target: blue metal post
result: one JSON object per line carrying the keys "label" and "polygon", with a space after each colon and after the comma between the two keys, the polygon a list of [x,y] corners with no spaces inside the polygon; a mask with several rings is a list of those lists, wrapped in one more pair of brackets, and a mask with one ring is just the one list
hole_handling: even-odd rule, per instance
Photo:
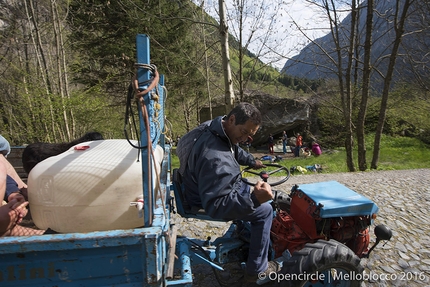
{"label": "blue metal post", "polygon": [[[147,149],[141,149],[142,163],[142,171],[144,206],[144,217],[145,227],[151,227],[154,203],[153,190],[150,190],[148,180],[147,180],[149,172],[153,170],[148,168],[148,161],[151,156],[151,152]],[[137,63],[142,64],[150,64],[150,47],[149,36],[140,33],[136,38],[137,59]],[[137,68],[137,77],[139,85],[139,89],[146,89],[149,85],[150,73],[149,69]],[[140,128],[140,145],[144,147],[148,145],[148,139],[145,124],[141,110],[139,108]],[[150,99],[148,94],[143,96],[145,105],[150,106]],[[152,167],[152,161],[149,166]],[[151,192],[153,196],[149,196]]]}
{"label": "blue metal post", "polygon": [[[140,129],[140,146],[145,148],[141,149],[142,163],[142,172],[144,207],[144,219],[145,227],[160,227],[159,232],[146,236],[141,250],[143,258],[142,271],[146,280],[144,281],[150,285],[158,285],[164,277],[163,274],[163,268],[166,258],[166,243],[165,239],[162,235],[169,227],[169,223],[165,218],[165,212],[162,201],[166,195],[160,195],[156,198],[157,193],[155,189],[156,185],[156,174],[154,166],[152,150],[155,149],[160,139],[164,140],[162,133],[164,125],[164,94],[159,84],[164,84],[164,77],[160,77],[159,82],[154,89],[143,95],[143,100],[147,116],[146,118],[139,107]],[[150,62],[150,44],[148,35],[141,34],[136,36],[137,59],[137,63],[141,65],[148,65],[148,68],[144,67],[138,67],[137,73],[138,87],[140,91],[147,89],[155,79],[150,78],[154,76],[149,68]],[[151,175],[151,183],[148,179],[148,175]],[[164,143],[160,146],[164,147]]]}

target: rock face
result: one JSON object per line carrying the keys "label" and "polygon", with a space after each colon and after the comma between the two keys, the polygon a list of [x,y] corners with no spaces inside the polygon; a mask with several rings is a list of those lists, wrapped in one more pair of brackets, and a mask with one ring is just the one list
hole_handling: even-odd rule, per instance
{"label": "rock face", "polygon": [[[292,137],[297,133],[302,133],[309,129],[310,122],[312,122],[312,104],[306,100],[300,99],[294,99],[278,98],[268,94],[254,93],[255,94],[245,96],[244,101],[251,103],[257,107],[262,112],[263,122],[260,128],[253,138],[254,140],[252,144],[255,147],[265,145],[270,132],[274,137],[275,141],[281,139],[283,130],[287,131],[288,137]],[[213,109],[213,117],[225,114],[225,106],[220,106]],[[209,110],[206,108],[201,111],[201,121],[203,122],[210,119]]]}

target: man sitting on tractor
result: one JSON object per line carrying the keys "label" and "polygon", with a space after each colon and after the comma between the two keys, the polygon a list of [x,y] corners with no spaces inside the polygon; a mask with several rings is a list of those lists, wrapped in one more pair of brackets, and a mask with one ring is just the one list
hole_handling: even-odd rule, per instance
{"label": "man sitting on tractor", "polygon": [[278,263],[272,261],[268,262],[268,252],[270,241],[270,232],[273,215],[273,210],[271,205],[268,201],[273,198],[272,190],[268,183],[260,181],[250,191],[250,186],[242,181],[241,169],[240,165],[252,167],[256,169],[264,167],[263,163],[239,147],[239,143],[246,141],[248,136],[252,136],[257,132],[262,120],[261,114],[256,107],[248,103],[240,103],[225,116],[221,116],[204,123],[181,138],[176,151],[180,161],[180,171],[184,185],[186,199],[189,205],[204,208],[207,214],[214,219],[233,220],[241,220],[251,222],[251,233],[249,251],[245,273],[245,280],[249,282],[257,281],[258,275],[263,273],[267,276],[272,272],[280,271]]}

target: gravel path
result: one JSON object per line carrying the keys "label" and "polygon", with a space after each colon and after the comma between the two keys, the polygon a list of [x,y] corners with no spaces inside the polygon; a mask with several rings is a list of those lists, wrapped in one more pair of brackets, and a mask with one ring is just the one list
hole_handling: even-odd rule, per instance
{"label": "gravel path", "polygon": [[[417,169],[415,170],[359,172],[351,173],[319,174],[303,175],[293,175],[287,182],[274,188],[288,192],[294,184],[301,184],[335,180],[371,199],[379,206],[379,212],[375,224],[384,224],[393,230],[393,238],[384,245],[380,244],[372,253],[369,259],[362,259],[361,263],[365,268],[365,280],[361,286],[430,286],[430,231],[429,218],[430,212],[429,208],[430,200],[430,169]],[[179,227],[179,234],[192,238],[205,239],[208,235],[214,238],[223,234],[228,227],[230,223],[225,223],[187,219],[175,217],[175,220]],[[193,270],[195,275],[194,286],[214,287],[219,285],[216,281],[210,268],[203,266],[197,266]],[[371,235],[373,244],[374,236],[372,226]]]}

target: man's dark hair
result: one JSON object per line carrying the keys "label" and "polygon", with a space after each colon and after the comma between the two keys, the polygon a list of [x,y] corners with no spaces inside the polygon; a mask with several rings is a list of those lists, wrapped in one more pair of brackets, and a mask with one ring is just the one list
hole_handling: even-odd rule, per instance
{"label": "man's dark hair", "polygon": [[253,105],[249,103],[243,102],[237,105],[237,106],[233,108],[227,116],[229,119],[231,115],[235,115],[235,125],[244,124],[245,124],[245,122],[249,120],[255,124],[260,125],[262,121],[262,119],[260,111]]}

